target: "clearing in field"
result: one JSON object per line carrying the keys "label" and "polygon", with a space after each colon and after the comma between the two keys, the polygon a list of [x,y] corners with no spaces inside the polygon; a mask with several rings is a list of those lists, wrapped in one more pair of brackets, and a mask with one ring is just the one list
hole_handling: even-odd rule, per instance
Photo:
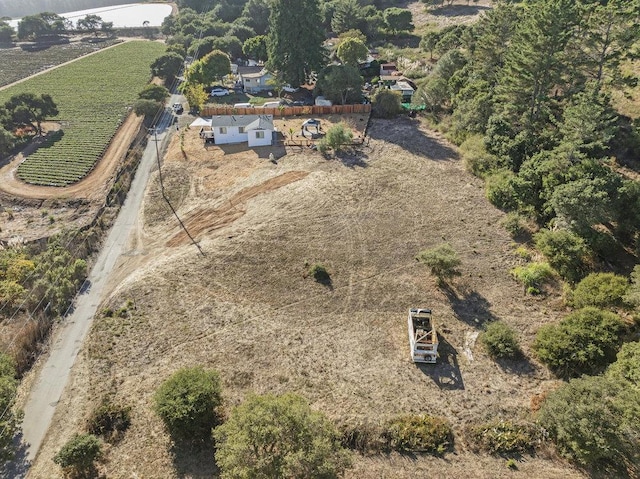
{"label": "clearing in field", "polygon": [[62,186],[77,182],[89,173],[104,153],[117,129],[127,115],[139,92],[150,79],[150,65],[155,58],[163,53],[165,46],[158,42],[132,41],[98,53],[13,86],[0,92],[0,104],[6,102],[11,96],[26,92],[50,94],[58,107],[59,115],[51,120],[58,122],[62,128],[48,136],[45,144],[31,154],[18,166],[17,176],[25,182],[38,185]]}
{"label": "clearing in field", "polygon": [[[499,223],[503,215],[485,200],[482,182],[464,171],[455,149],[414,120],[372,121],[370,145],[354,155],[328,160],[316,152],[290,153],[270,163],[267,151],[204,149],[196,129],[175,137],[163,167],[164,186],[180,216],[191,226],[202,218],[208,227],[194,232],[206,256],[200,256],[193,244],[171,241],[180,231],[170,210],[163,204],[156,180],[150,183],[144,205],[145,223],[132,243],[132,255],[121,263],[115,292],[103,307],[119,313],[98,317],[56,413],[51,431],[30,474],[32,478],[61,477],[51,458],[67,439],[83,429],[85,416],[107,395],[115,402],[132,407],[132,424],[120,442],[110,446],[103,472],[110,478],[151,477],[218,477],[211,448],[184,454],[174,450],[159,418],[151,410],[153,393],[166,378],[181,367],[199,365],[220,370],[227,410],[250,394],[298,392],[335,421],[377,422],[402,413],[426,413],[449,418],[456,433],[455,452],[442,459],[424,455],[357,456],[347,478],[476,477],[513,477],[502,459],[470,453],[460,434],[465,425],[494,418],[526,418],[531,398],[556,384],[545,369],[529,359],[498,365],[475,342],[483,324],[498,317],[518,331],[526,355],[537,327],[558,317],[551,300],[525,296],[507,271],[517,264],[510,238]],[[438,363],[418,366],[411,361],[407,331],[407,312],[410,307],[430,307],[438,333]],[[462,258],[461,275],[449,288],[439,289],[425,266],[414,260],[417,252],[447,240]],[[566,464],[546,456],[526,457],[517,465],[523,477],[570,478],[582,476]],[[324,265],[331,279],[320,284],[307,275],[311,264]]]}

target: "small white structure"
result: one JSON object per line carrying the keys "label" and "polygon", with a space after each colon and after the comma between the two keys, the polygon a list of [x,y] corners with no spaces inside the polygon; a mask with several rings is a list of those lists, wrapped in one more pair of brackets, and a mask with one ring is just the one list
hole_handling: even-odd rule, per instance
{"label": "small white structure", "polygon": [[323,96],[319,96],[315,98],[315,102],[314,102],[316,106],[332,106],[332,101],[328,99],[327,99]]}
{"label": "small white structure", "polygon": [[431,309],[413,308],[409,310],[408,321],[408,328],[411,353],[411,357],[414,362],[427,363],[435,363],[437,358],[438,339],[437,334],[432,322]]}
{"label": "small white structure", "polygon": [[268,83],[272,76],[272,74],[267,70],[263,68],[258,73],[248,73],[240,74],[240,80],[244,91],[250,93],[258,93],[264,91],[269,91],[274,89],[274,87]]}
{"label": "small white structure", "polygon": [[214,116],[211,120],[211,132],[215,145],[247,142],[249,147],[262,146],[268,146],[272,144],[273,133],[275,130],[273,120],[273,115],[223,115],[219,116]]}

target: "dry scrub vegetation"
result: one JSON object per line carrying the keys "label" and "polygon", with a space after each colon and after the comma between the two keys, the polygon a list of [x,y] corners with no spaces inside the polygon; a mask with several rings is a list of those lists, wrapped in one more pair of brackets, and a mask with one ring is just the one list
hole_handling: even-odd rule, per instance
{"label": "dry scrub vegetation", "polygon": [[[122,281],[105,305],[117,313],[97,318],[49,435],[30,477],[56,477],[60,473],[50,458],[72,434],[82,428],[84,419],[106,394],[117,402],[131,407],[131,426],[121,441],[109,446],[106,463],[101,466],[108,478],[216,477],[212,450],[175,452],[159,418],[151,410],[153,392],[171,373],[184,366],[200,365],[220,370],[227,410],[251,393],[299,392],[333,420],[375,422],[402,413],[425,413],[449,418],[456,434],[455,451],[440,459],[429,456],[358,456],[348,478],[462,477],[487,478],[524,476],[554,478],[582,477],[580,473],[546,453],[522,459],[515,473],[505,466],[505,459],[473,454],[460,438],[466,425],[502,418],[527,418],[531,399],[556,385],[546,370],[529,359],[496,364],[475,341],[483,323],[498,318],[516,330],[527,358],[534,332],[541,325],[558,319],[558,299],[527,297],[508,271],[518,263],[511,240],[499,223],[503,215],[485,200],[481,182],[465,172],[455,149],[415,121],[405,119],[372,121],[370,145],[355,154],[328,160],[314,152],[295,153],[275,150],[204,149],[196,130],[184,134],[182,154],[177,134],[162,169],[166,186],[177,211],[199,241],[205,257],[182,236],[170,211],[161,202],[157,182],[150,183],[144,211],[145,223],[139,235],[144,253],[121,263]],[[409,307],[432,307],[441,338],[441,355],[436,365],[416,366],[410,361],[406,322]],[[447,241],[462,258],[461,275],[443,290],[415,258],[417,252]],[[331,284],[321,284],[305,276],[313,263],[321,263],[330,272]],[[271,151],[279,158],[276,166],[267,159]]]}

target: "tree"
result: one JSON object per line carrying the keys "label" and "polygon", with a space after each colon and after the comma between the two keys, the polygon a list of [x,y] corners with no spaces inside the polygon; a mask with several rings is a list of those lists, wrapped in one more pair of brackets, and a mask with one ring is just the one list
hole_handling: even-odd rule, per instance
{"label": "tree", "polygon": [[5,21],[0,21],[0,44],[8,44],[12,42],[15,32],[13,28],[10,24]]}
{"label": "tree", "polygon": [[344,32],[353,29],[359,29],[363,18],[362,15],[362,7],[357,0],[337,0],[334,4],[334,9],[331,21],[331,29],[335,34],[339,35]]}
{"label": "tree", "polygon": [[241,17],[239,20],[253,29],[257,35],[264,35],[267,33],[269,24],[270,9],[268,0],[249,0],[244,6]]}
{"label": "tree", "polygon": [[10,152],[14,148],[15,144],[15,136],[10,132],[0,127],[0,158],[2,158]]}
{"label": "tree", "polygon": [[606,376],[617,381],[622,381],[626,388],[632,388],[640,391],[640,342],[636,341],[623,344],[617,355],[617,360],[606,370]]}
{"label": "tree", "polygon": [[169,52],[157,58],[151,65],[151,70],[153,75],[164,79],[166,83],[171,83],[180,72],[183,66],[184,61],[184,57],[175,52]]}
{"label": "tree", "polygon": [[319,12],[317,0],[274,0],[271,5],[271,11],[267,44],[269,60],[266,67],[273,71],[281,72],[284,80],[293,87],[297,87],[304,83],[312,72],[319,71],[325,62],[323,47],[324,37]]}
{"label": "tree", "polygon": [[92,474],[95,469],[95,462],[101,458],[102,454],[102,445],[99,439],[93,435],[89,434],[77,434],[68,441],[54,457],[54,462],[60,466],[73,477],[85,477]]}
{"label": "tree", "polygon": [[49,94],[41,94],[39,97],[32,93],[22,93],[11,97],[7,102],[5,106],[11,117],[12,124],[16,126],[25,125],[30,125],[34,127],[38,135],[41,135],[42,131],[41,123],[48,117],[52,117],[58,115],[57,107],[52,98]]}
{"label": "tree", "polygon": [[19,425],[19,420],[14,411],[14,407],[18,383],[15,377],[16,373],[15,362],[7,354],[0,352],[0,411],[4,411],[0,419],[0,464],[12,458],[14,453],[13,444],[14,435],[18,431]]}
{"label": "tree", "polygon": [[231,69],[229,57],[223,52],[219,50],[216,50],[206,55],[198,61],[194,62],[188,70],[187,78],[190,83],[198,83],[204,85],[208,85],[230,73]]}
{"label": "tree", "polygon": [[217,427],[214,432],[217,448],[215,455],[222,479],[257,477],[318,478],[338,478],[350,463],[349,456],[339,443],[337,432],[329,420],[321,413],[313,411],[304,399],[294,394],[286,394],[281,396],[267,395],[250,397],[242,404],[233,410],[227,422]]}
{"label": "tree", "polygon": [[250,58],[254,59],[258,61],[265,61],[268,59],[267,50],[267,37],[263,35],[259,35],[249,39],[244,42],[243,47],[243,53]]}
{"label": "tree", "polygon": [[640,306],[640,264],[635,266],[632,272],[630,277],[631,283],[626,293],[623,298],[626,303],[634,307]]}
{"label": "tree", "polygon": [[341,65],[330,65],[323,70],[318,77],[316,87],[319,92],[335,103],[344,104],[360,101],[362,95],[361,90],[362,90],[363,80],[357,68],[351,66]]}
{"label": "tree", "polygon": [[551,324],[543,326],[537,332],[533,347],[539,359],[545,364],[557,375],[564,378],[576,377],[582,374],[592,374],[602,370],[614,360],[618,348],[623,325],[618,315],[592,307],[586,307],[568,315],[557,324]]}
{"label": "tree", "polygon": [[138,116],[145,116],[145,124],[150,127],[154,122],[156,115],[162,110],[163,106],[161,102],[149,99],[139,99],[134,103],[133,110]]}
{"label": "tree", "polygon": [[412,14],[410,10],[402,8],[392,7],[384,10],[383,14],[385,23],[388,29],[395,34],[405,31],[411,31],[414,27],[412,23]]}
{"label": "tree", "polygon": [[93,14],[88,14],[83,18],[79,19],[76,24],[77,29],[81,30],[85,30],[89,32],[93,33],[97,36],[98,29],[101,27],[103,22],[101,17],[97,15]]}
{"label": "tree", "polygon": [[21,40],[27,40],[31,39],[38,40],[50,35],[56,35],[64,33],[73,25],[70,21],[54,13],[48,12],[43,12],[35,15],[27,16],[22,18],[18,25],[18,38]]}
{"label": "tree", "polygon": [[357,68],[360,63],[366,60],[368,53],[368,49],[362,40],[352,37],[351,38],[347,38],[341,41],[337,48],[336,53],[341,62],[346,65],[355,67]]}
{"label": "tree", "polygon": [[227,31],[225,36],[230,37],[236,37],[242,44],[246,41],[251,38],[256,37],[256,32],[249,26],[238,23],[233,23]]}
{"label": "tree", "polygon": [[180,369],[163,383],[154,395],[154,409],[164,422],[171,435],[177,440],[197,440],[206,438],[218,421],[217,409],[221,404],[221,387],[218,372],[211,370],[206,370],[201,367]]}
{"label": "tree", "polygon": [[426,52],[429,52],[430,56],[430,60],[433,60],[433,52],[437,44],[440,39],[440,33],[436,31],[430,31],[425,34],[422,38],[419,45],[422,50]]}
{"label": "tree", "polygon": [[400,93],[398,92],[387,89],[378,89],[372,98],[372,103],[376,116],[384,118],[392,118],[402,112],[402,99]]}
{"label": "tree", "polygon": [[167,88],[161,85],[149,84],[144,87],[142,91],[138,95],[140,99],[152,100],[163,103],[170,95],[170,94]]}
{"label": "tree", "polygon": [[200,111],[208,99],[208,95],[201,84],[186,84],[183,92],[192,111]]}
{"label": "tree", "polygon": [[[640,421],[638,413],[640,406],[637,393],[633,397],[624,393],[624,382],[610,378],[608,374],[604,377],[585,377],[573,380],[548,395],[539,412],[539,422],[556,444],[559,452],[564,456],[586,466],[596,467],[605,465],[622,470],[627,466],[638,471],[638,452],[640,448],[637,426]],[[611,477],[622,477],[614,472]]]}
{"label": "tree", "polygon": [[462,263],[455,250],[447,243],[443,243],[433,248],[422,251],[416,256],[417,260],[427,265],[430,269],[432,274],[440,281],[459,275],[457,267]]}

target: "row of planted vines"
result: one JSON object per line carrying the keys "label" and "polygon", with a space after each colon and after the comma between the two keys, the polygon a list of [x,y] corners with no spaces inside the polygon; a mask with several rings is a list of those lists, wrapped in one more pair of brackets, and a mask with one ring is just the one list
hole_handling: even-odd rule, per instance
{"label": "row of planted vines", "polygon": [[18,166],[17,175],[24,181],[36,185],[65,186],[78,181],[88,174],[102,156],[116,131],[127,115],[139,92],[150,79],[150,63],[164,52],[164,45],[157,42],[135,41],[119,45],[31,79],[0,92],[0,105],[13,95],[25,92],[50,94],[58,107],[59,115],[48,120],[60,122],[61,130],[51,135],[46,144],[30,155]]}

